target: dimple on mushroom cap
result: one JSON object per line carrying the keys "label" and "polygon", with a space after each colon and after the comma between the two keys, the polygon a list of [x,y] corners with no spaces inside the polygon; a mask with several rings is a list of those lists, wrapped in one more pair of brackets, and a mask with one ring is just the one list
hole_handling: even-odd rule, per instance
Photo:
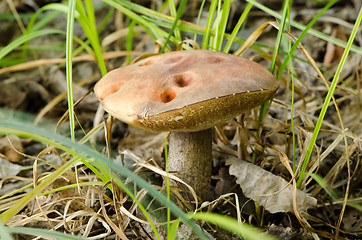
{"label": "dimple on mushroom cap", "polygon": [[112,71],[105,75],[96,85],[94,89],[96,96],[101,102],[106,111],[120,120],[132,125],[154,131],[197,131],[209,128],[232,118],[261,104],[267,100],[272,98],[279,86],[274,77],[262,66],[252,61],[232,55],[204,50],[190,50],[173,52],[150,57],[133,64]]}

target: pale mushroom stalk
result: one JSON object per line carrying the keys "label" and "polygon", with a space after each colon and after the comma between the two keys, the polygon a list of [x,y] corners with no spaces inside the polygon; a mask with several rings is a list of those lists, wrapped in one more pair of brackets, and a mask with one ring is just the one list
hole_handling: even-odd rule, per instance
{"label": "pale mushroom stalk", "polygon": [[202,200],[208,200],[210,188],[212,160],[212,139],[211,128],[227,121],[242,113],[258,106],[273,97],[279,86],[273,75],[260,65],[247,59],[224,53],[202,50],[172,52],[150,57],[133,64],[112,71],[105,75],[96,85],[94,89],[95,94],[107,112],[120,120],[137,127],[152,131],[158,131],[171,132],[169,138],[169,170],[178,176],[193,188]]}

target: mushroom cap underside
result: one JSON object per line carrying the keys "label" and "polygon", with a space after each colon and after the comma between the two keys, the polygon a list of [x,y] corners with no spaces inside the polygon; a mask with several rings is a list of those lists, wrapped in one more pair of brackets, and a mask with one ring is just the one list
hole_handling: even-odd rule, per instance
{"label": "mushroom cap underside", "polygon": [[173,52],[149,57],[134,64],[119,68],[108,73],[97,83],[94,90],[97,97],[101,102],[106,111],[120,120],[132,125],[154,131],[196,131],[206,129],[228,120],[263,103],[267,100],[272,98],[279,86],[274,77],[262,66],[252,61],[229,54],[204,50],[190,50]]}

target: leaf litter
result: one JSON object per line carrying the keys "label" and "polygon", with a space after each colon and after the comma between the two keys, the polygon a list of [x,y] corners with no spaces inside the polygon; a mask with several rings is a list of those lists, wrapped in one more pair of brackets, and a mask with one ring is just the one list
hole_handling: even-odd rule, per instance
{"label": "leaf litter", "polygon": [[[303,42],[305,49],[318,64],[324,63],[326,82],[322,82],[311,65],[302,61],[295,61],[295,72],[284,76],[284,83],[270,107],[260,137],[255,133],[258,111],[253,111],[227,124],[217,127],[214,142],[214,171],[213,178],[214,196],[209,202],[201,203],[201,208],[235,217],[242,221],[277,232],[282,239],[309,239],[313,234],[308,236],[301,234],[303,227],[293,215],[287,212],[294,212],[290,205],[292,180],[295,178],[281,161],[280,157],[269,146],[277,148],[286,155],[290,167],[295,159],[297,170],[305,154],[323,100],[328,89],[329,74],[334,72],[340,56],[340,49],[307,34]],[[340,126],[338,114],[331,103],[322,127],[311,161],[307,167],[308,172],[317,173],[324,178],[326,185],[318,184],[310,176],[303,183],[303,187],[296,196],[297,210],[302,213],[302,219],[309,227],[304,228],[313,233],[318,232],[311,239],[332,239],[334,235],[344,196],[347,182],[347,161],[351,162],[351,179],[346,211],[343,217],[339,239],[359,239],[362,233],[361,224],[361,184],[362,180],[361,163],[361,73],[361,55],[351,54],[340,77],[343,82],[336,87],[335,96],[345,128],[345,137]],[[144,219],[134,202],[120,192],[111,196],[104,188],[104,184],[83,165],[74,172],[69,172],[46,189],[44,193],[11,220],[8,226],[31,226],[63,231],[82,236],[96,238],[115,237],[111,223],[122,223],[121,229],[127,236],[149,238],[153,237],[151,231],[144,231],[147,227]],[[64,56],[60,55],[53,62],[43,59],[31,61],[16,68],[6,68],[0,69],[1,74],[0,91],[8,90],[1,95],[7,98],[0,98],[0,106],[34,113],[42,111],[37,121],[41,123],[44,116],[58,120],[60,115],[66,111],[63,91],[55,92],[47,85],[43,70],[35,71],[33,67],[44,67],[50,75],[49,65],[64,62]],[[124,129],[118,130],[121,134],[113,136],[112,145],[113,153],[118,154],[118,150],[131,150],[138,154],[128,159],[137,170],[161,189],[163,185],[152,178],[163,174],[163,149],[164,135],[146,137],[130,127],[124,139]],[[27,157],[19,162],[6,160],[1,166],[14,165],[15,173],[7,170],[7,176],[14,175],[9,179],[3,175],[1,180],[0,211],[6,210],[30,189],[33,181],[44,176],[68,159],[56,151],[47,149],[43,155],[38,157],[45,161],[33,166],[39,170],[33,180],[31,170],[17,172],[25,166],[30,167],[35,162]],[[323,18],[316,28],[326,33],[342,39],[351,29],[347,24],[353,20],[352,2],[335,7],[328,18]],[[96,108],[92,105],[96,101],[91,93],[87,98],[91,102],[78,107],[80,124],[88,131],[93,127],[92,121]],[[189,192],[186,187],[174,190],[180,205],[186,209],[193,209],[196,203],[178,192]],[[291,86],[288,82],[293,74],[297,83],[293,114],[290,114]],[[266,28],[259,40],[264,43],[275,42],[275,29]],[[86,79],[76,75],[82,92],[87,92],[97,77]],[[242,56],[253,57],[255,61],[265,63],[268,58],[248,48]],[[123,56],[128,53],[118,51],[107,54],[113,67],[121,65],[121,61],[115,57]],[[305,20],[305,16],[312,15],[320,8],[308,1],[313,13],[293,12],[295,18]],[[211,225],[202,225],[219,239],[225,239],[226,234],[220,236],[221,230]],[[153,43],[149,40],[147,47],[142,41],[148,38],[144,36],[139,39],[141,52],[154,52],[150,47]],[[294,123],[296,135],[296,148],[293,152],[291,119]],[[22,141],[24,152],[28,153],[35,144]],[[261,11],[254,10],[250,15],[250,21],[260,18]],[[281,194],[288,200],[271,203],[271,199]],[[254,147],[264,153],[255,159],[251,158]],[[91,61],[93,56],[75,57],[75,61]],[[252,178],[253,184],[248,178],[259,174],[266,178],[275,180],[264,180]],[[99,130],[96,140],[104,142],[103,132]],[[334,30],[338,24],[346,27],[344,31]],[[29,104],[29,98],[37,98],[36,105]],[[266,193],[271,194],[263,199],[254,198]],[[109,220],[107,221],[102,209],[106,209]],[[294,56],[304,58],[303,54],[297,52]],[[53,160],[45,159],[45,155],[51,155]],[[104,206],[98,201],[103,196]],[[347,137],[347,148],[344,143],[343,138]],[[141,164],[136,164],[139,158],[143,159]],[[249,197],[259,203],[257,207]],[[264,187],[271,182],[273,187]],[[143,142],[136,141],[138,135]],[[345,14],[338,19],[338,13]],[[33,80],[26,82],[30,75]],[[314,199],[319,199],[316,207]],[[49,166],[42,169],[42,164]],[[65,71],[59,67],[57,71]],[[302,5],[297,1],[297,7]],[[300,199],[307,199],[305,203]]]}

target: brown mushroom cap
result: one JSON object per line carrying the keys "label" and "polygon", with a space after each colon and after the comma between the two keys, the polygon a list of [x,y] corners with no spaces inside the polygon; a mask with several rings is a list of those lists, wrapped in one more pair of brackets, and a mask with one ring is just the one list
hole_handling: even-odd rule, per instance
{"label": "brown mushroom cap", "polygon": [[115,117],[129,124],[152,131],[197,131],[206,129],[231,119],[236,116],[255,107],[272,98],[279,86],[275,78],[262,66],[252,61],[229,54],[204,50],[189,50],[172,52],[150,57],[133,64],[112,71],[105,75],[96,85],[94,89],[95,95],[101,102],[106,111]]}

